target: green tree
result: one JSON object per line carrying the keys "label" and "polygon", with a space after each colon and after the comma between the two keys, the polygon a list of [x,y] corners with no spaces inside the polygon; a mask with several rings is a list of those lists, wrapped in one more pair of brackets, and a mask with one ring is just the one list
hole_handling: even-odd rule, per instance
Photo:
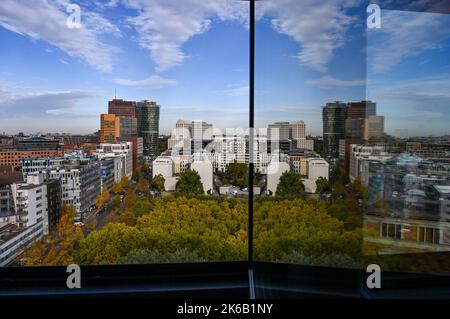
{"label": "green tree", "polygon": [[243,188],[243,187],[248,187],[249,167],[244,163],[239,163],[235,161],[227,165],[225,172],[219,175],[223,184],[229,184]]}
{"label": "green tree", "polygon": [[176,185],[175,193],[178,195],[189,195],[187,196],[203,195],[204,191],[200,176],[195,170],[189,169],[179,174],[179,179]]}
{"label": "green tree", "polygon": [[299,197],[304,194],[305,188],[300,175],[292,171],[285,171],[281,176],[277,188],[276,192],[276,196],[285,197]]}
{"label": "green tree", "polygon": [[153,178],[151,185],[151,189],[157,192],[163,192],[165,189],[165,185],[164,187],[165,181],[164,177],[160,174]]}
{"label": "green tree", "polygon": [[316,193],[320,194],[324,194],[330,190],[329,183],[327,179],[323,177],[319,177],[316,181]]}

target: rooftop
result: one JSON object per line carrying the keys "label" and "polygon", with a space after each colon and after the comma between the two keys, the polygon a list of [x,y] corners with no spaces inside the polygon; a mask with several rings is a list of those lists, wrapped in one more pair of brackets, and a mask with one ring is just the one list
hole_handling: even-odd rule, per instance
{"label": "rooftop", "polygon": [[21,233],[23,230],[18,228],[16,225],[12,224],[7,224],[3,226],[0,226],[0,245]]}
{"label": "rooftop", "polygon": [[450,185],[434,185],[434,188],[439,192],[445,194],[450,194]]}
{"label": "rooftop", "polygon": [[14,166],[0,166],[0,185],[7,185],[11,184],[15,182],[23,181],[23,175],[21,171],[19,170],[15,170]]}

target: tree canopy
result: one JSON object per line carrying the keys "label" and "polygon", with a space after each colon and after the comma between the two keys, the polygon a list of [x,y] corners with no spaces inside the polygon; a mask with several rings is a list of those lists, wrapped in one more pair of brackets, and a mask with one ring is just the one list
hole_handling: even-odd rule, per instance
{"label": "tree canopy", "polygon": [[276,192],[276,196],[285,197],[299,197],[303,195],[305,190],[305,187],[302,181],[301,176],[293,171],[285,171],[281,176],[277,188]]}
{"label": "tree canopy", "polygon": [[163,192],[165,189],[165,181],[164,177],[160,174],[158,175],[156,175],[152,180],[151,185],[151,189],[157,192]]}
{"label": "tree canopy", "polygon": [[188,196],[204,195],[204,191],[203,186],[200,175],[194,170],[189,169],[181,173],[180,173],[178,181],[176,185],[175,192],[176,195],[190,195]]}
{"label": "tree canopy", "polygon": [[21,259],[21,263],[26,266],[39,265],[68,265],[74,263],[74,257],[73,252],[77,244],[84,236],[82,230],[74,225],[73,222],[76,212],[72,206],[64,206],[62,210],[61,217],[56,229],[55,232],[45,236],[36,242],[29,248],[25,252]]}
{"label": "tree canopy", "polygon": [[320,194],[324,194],[328,192],[330,189],[329,183],[327,179],[321,176],[321,177],[318,178],[316,182],[316,193]]}
{"label": "tree canopy", "polygon": [[[182,197],[139,199],[119,222],[109,224],[103,228],[90,234],[80,242],[78,250],[74,251],[76,261],[81,264],[99,264],[125,262],[135,263],[144,262],[175,262],[178,257],[182,261],[201,261],[244,260],[247,256],[247,203],[242,200],[227,200],[215,198],[198,199]],[[255,258],[261,260],[280,261],[288,259],[299,252],[317,261],[329,254],[339,254],[343,260],[357,259],[360,253],[362,236],[360,230],[346,231],[343,222],[329,215],[324,206],[313,200],[297,199],[272,200],[266,199],[256,202],[254,222]],[[133,211],[142,210],[138,215],[134,215]]]}
{"label": "tree canopy", "polygon": [[249,168],[247,164],[234,161],[226,166],[225,172],[218,173],[220,179],[223,185],[232,185],[237,186],[243,188],[248,186]]}

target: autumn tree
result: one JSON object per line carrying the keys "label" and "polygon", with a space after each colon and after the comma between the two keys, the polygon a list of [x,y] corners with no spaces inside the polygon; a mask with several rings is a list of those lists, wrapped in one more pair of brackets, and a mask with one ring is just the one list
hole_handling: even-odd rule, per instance
{"label": "autumn tree", "polygon": [[140,192],[145,193],[147,193],[149,189],[149,184],[147,180],[145,179],[140,179],[138,183],[137,188]]}
{"label": "autumn tree", "polygon": [[117,263],[120,257],[125,255],[130,251],[137,248],[140,241],[138,239],[139,235],[135,227],[128,226],[123,223],[109,223],[106,226],[99,230],[91,233],[80,242],[80,246],[75,255],[76,261],[79,264],[94,264]]}
{"label": "autumn tree", "polygon": [[277,188],[276,192],[276,196],[285,197],[299,197],[304,194],[305,188],[300,175],[292,171],[285,171],[281,176]]}
{"label": "autumn tree", "polygon": [[129,210],[125,210],[121,212],[120,212],[118,220],[118,222],[123,223],[129,226],[135,226],[137,222],[137,218],[135,214],[133,214],[133,212]]}
{"label": "autumn tree", "polygon": [[122,191],[123,191],[129,187],[130,186],[130,182],[127,176],[123,176],[120,181],[121,192]]}
{"label": "autumn tree", "polygon": [[117,194],[121,192],[122,191],[121,184],[119,181],[118,183],[114,183],[112,187],[112,192],[115,194]]}
{"label": "autumn tree", "polygon": [[105,188],[102,194],[103,200],[104,203],[108,204],[111,198],[110,192],[108,188]]}
{"label": "autumn tree", "polygon": [[74,263],[73,252],[76,245],[84,236],[82,230],[74,225],[73,222],[76,212],[72,206],[64,206],[62,210],[62,215],[55,231],[39,240],[26,250],[21,261],[25,266],[42,265],[66,265]]}
{"label": "autumn tree", "polygon": [[104,203],[102,194],[99,194],[96,198],[96,205],[97,209],[101,209],[103,207],[103,203]]}
{"label": "autumn tree", "polygon": [[110,194],[108,189],[106,188],[105,188],[102,193],[97,196],[96,199],[96,205],[97,209],[102,209],[104,205],[109,203],[110,199]]}
{"label": "autumn tree", "polygon": [[181,263],[198,262],[202,262],[206,260],[200,257],[199,257],[196,251],[190,251],[184,248],[180,248],[174,252],[169,252],[147,249],[140,249],[134,250],[128,253],[126,257],[121,260],[122,263],[127,264],[148,264],[171,263]]}
{"label": "autumn tree", "polygon": [[125,194],[124,200],[124,204],[126,207],[130,207],[136,201],[138,197],[137,196],[133,190],[127,190]]}
{"label": "autumn tree", "polygon": [[204,193],[203,185],[201,181],[200,175],[194,170],[189,169],[179,174],[179,179],[176,185],[175,194],[180,195],[187,195],[192,196],[199,195],[203,195]]}
{"label": "autumn tree", "polygon": [[[132,263],[194,261],[242,260],[247,258],[247,204],[244,200],[210,198],[202,199],[180,196],[160,198],[139,198],[134,205],[120,213],[119,222],[113,222],[99,230],[91,233],[79,244],[80,248],[76,255],[76,262],[81,263]],[[324,264],[330,263],[335,266],[346,265],[352,260],[360,260],[362,237],[361,229],[347,230],[343,222],[328,213],[326,206],[315,200],[295,198],[296,199],[261,199],[255,202],[255,231],[254,235],[255,259],[271,261],[303,261]],[[134,215],[134,211],[141,211],[140,217]]]}

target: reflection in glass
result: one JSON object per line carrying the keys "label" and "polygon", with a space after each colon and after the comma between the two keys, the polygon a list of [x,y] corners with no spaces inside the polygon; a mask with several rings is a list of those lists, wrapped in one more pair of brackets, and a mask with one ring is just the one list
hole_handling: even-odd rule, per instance
{"label": "reflection in glass", "polygon": [[[428,271],[448,272],[448,252],[450,248],[448,206],[450,183],[448,114],[450,81],[448,51],[450,36],[450,18],[447,14],[382,10],[382,29],[368,29],[368,91],[372,99],[377,101],[381,112],[385,115],[385,139],[364,148],[354,148],[351,152],[351,159],[354,163],[350,178],[360,178],[369,191],[368,208],[364,223],[368,231],[365,236],[366,253],[370,260],[378,262],[387,268],[404,271]],[[406,263],[399,258],[399,254],[409,254],[413,257]]]}
{"label": "reflection in glass", "polygon": [[[345,267],[363,267],[362,256],[362,220],[366,191],[358,181],[350,181],[346,167],[346,156],[352,143],[362,142],[380,126],[376,119],[376,101],[366,101],[365,79],[366,75],[365,36],[366,6],[359,2],[331,1],[257,1],[255,119],[256,127],[268,137],[267,171],[263,173],[263,193],[255,198],[255,260],[300,264]],[[363,125],[367,121],[375,122],[366,132]]]}

